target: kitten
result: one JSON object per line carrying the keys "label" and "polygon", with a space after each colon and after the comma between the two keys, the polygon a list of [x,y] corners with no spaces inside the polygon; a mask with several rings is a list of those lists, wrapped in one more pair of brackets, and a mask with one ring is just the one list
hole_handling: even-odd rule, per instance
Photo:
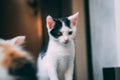
{"label": "kitten", "polygon": [[24,50],[23,51],[22,44],[23,44],[25,40],[25,36],[19,36],[12,39],[8,40],[6,40],[0,39],[0,80],[35,80],[36,78],[36,73],[33,62],[32,58],[29,54],[29,53]]}
{"label": "kitten", "polygon": [[76,33],[76,29],[78,18],[79,13],[77,13],[73,15],[65,18],[55,19],[50,16],[47,16],[46,20],[47,26],[49,37],[49,43],[46,49],[41,52],[39,56],[37,65],[38,69],[38,74],[37,72],[38,78],[40,80],[72,80],[73,78],[74,59],[75,53],[74,38]]}

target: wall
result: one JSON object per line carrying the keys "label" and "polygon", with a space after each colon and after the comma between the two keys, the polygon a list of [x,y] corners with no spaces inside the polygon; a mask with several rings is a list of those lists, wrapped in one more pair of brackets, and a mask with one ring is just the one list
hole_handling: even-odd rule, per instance
{"label": "wall", "polygon": [[94,80],[103,80],[102,68],[103,69],[105,67],[115,67],[119,65],[118,58],[117,45],[116,41],[117,41],[116,29],[115,14],[114,10],[115,8],[114,0],[90,0],[89,6],[90,8],[90,21],[91,31],[92,47],[92,52],[93,68],[94,76]]}
{"label": "wall", "polygon": [[85,10],[84,5],[84,0],[72,0],[72,13],[80,12],[79,13],[79,19],[77,29],[77,35],[75,40],[76,46],[76,54],[75,63],[77,64],[75,64],[76,80],[88,80],[88,70],[87,59],[87,55],[86,40],[86,31],[85,33],[86,29],[85,30],[86,27],[85,22],[86,24],[85,19],[85,14],[84,10],[85,12],[84,8]]}
{"label": "wall", "polygon": [[[114,0],[116,2],[114,3],[115,7],[114,10],[115,8],[114,12],[115,10],[115,16],[116,28],[117,40],[116,39],[117,45],[118,58],[119,60],[120,61],[120,7],[119,3],[120,5],[120,0]],[[119,63],[119,67],[120,66],[120,62]]]}

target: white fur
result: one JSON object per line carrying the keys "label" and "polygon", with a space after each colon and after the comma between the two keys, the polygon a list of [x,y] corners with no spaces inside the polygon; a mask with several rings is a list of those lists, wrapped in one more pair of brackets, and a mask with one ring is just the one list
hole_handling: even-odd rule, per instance
{"label": "white fur", "polygon": [[7,69],[6,69],[2,66],[0,66],[0,80],[15,80],[16,78],[12,76],[9,75]]}

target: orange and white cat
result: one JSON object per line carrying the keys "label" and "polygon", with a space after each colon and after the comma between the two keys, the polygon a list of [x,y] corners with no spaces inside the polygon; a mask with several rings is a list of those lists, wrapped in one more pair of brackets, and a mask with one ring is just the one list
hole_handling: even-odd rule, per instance
{"label": "orange and white cat", "polygon": [[12,39],[8,40],[6,40],[0,39],[0,80],[36,80],[36,71],[34,66],[32,57],[28,54],[30,53],[26,51],[22,48],[22,44],[23,44],[25,40],[25,36],[18,36]]}

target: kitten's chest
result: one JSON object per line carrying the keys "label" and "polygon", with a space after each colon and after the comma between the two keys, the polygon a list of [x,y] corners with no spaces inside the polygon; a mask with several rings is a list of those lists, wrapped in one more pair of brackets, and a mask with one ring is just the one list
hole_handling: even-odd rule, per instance
{"label": "kitten's chest", "polygon": [[59,63],[63,63],[67,61],[68,61],[69,58],[73,58],[75,53],[74,50],[70,49],[57,48],[53,50],[49,50],[49,53],[48,51],[47,56],[53,59],[58,61]]}
{"label": "kitten's chest", "polygon": [[73,61],[73,58],[72,58],[68,56],[63,56],[65,57],[62,57],[57,60],[57,66],[58,64],[57,68],[58,66],[57,70],[58,68],[58,72],[63,73],[64,73],[64,70],[65,72],[68,67],[70,63],[71,65],[71,61]]}

